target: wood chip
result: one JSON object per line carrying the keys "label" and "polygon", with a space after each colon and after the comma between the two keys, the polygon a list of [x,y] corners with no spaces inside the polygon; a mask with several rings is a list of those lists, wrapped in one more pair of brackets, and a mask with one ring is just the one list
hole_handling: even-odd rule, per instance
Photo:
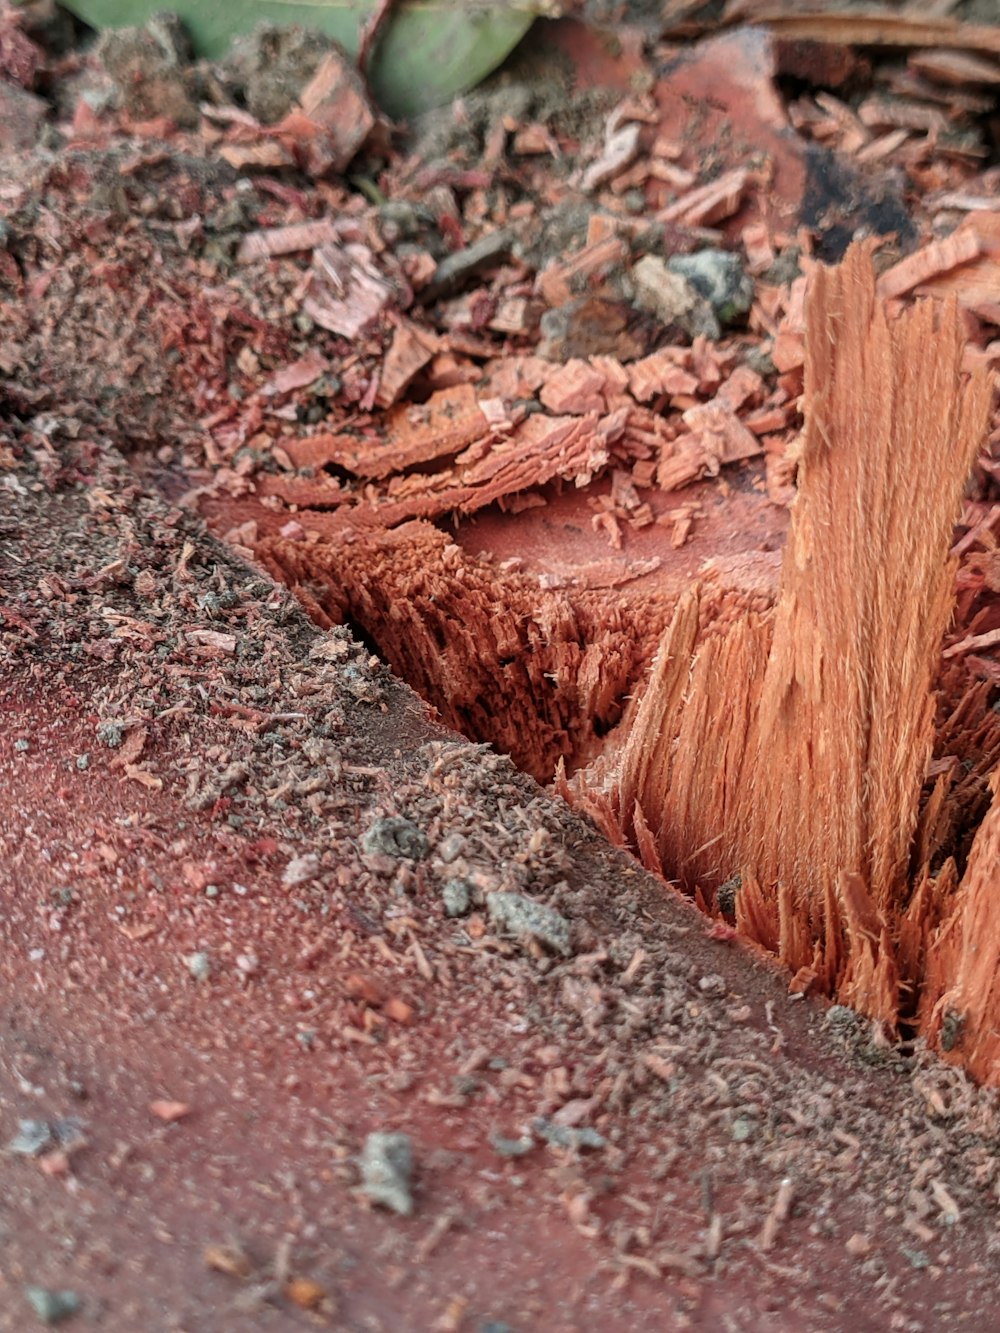
{"label": "wood chip", "polygon": [[237,262],[247,263],[300,251],[310,251],[320,246],[335,243],[336,233],[331,220],[323,219],[250,232],[242,239],[237,254]]}
{"label": "wood chip", "polygon": [[660,210],[657,216],[661,222],[682,222],[691,226],[705,226],[732,216],[739,208],[750,180],[750,172],[745,168],[734,168],[705,185],[693,188],[683,194],[675,202]]}
{"label": "wood chip", "polygon": [[323,245],[317,248],[313,258],[312,276],[302,308],[321,327],[349,339],[355,339],[385,309],[392,297],[392,287],[376,268],[372,251],[356,242],[341,246]]}
{"label": "wood chip", "polygon": [[149,1103],[149,1111],[159,1119],[168,1123],[172,1123],[184,1118],[190,1114],[192,1109],[190,1105],[184,1102],[159,1099]]}
{"label": "wood chip", "polygon": [[394,330],[391,343],[382,365],[376,401],[381,407],[388,407],[395,403],[419,371],[425,367],[441,346],[441,340],[432,330],[419,326],[410,320],[400,317]]}

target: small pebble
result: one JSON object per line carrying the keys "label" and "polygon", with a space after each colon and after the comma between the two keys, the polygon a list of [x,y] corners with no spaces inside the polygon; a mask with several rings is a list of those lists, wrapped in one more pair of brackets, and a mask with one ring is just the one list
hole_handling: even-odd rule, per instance
{"label": "small pebble", "polygon": [[294,887],[314,878],[319,870],[319,856],[313,852],[289,860],[282,877],[282,883],[284,887]]}
{"label": "small pebble", "polygon": [[52,1133],[49,1125],[45,1120],[23,1119],[19,1121],[18,1131],[6,1146],[6,1152],[13,1155],[34,1156],[43,1150],[51,1141]]}
{"label": "small pebble", "polygon": [[554,909],[519,893],[503,891],[486,894],[486,905],[491,920],[503,926],[513,934],[519,936],[530,935],[555,952],[565,955],[570,953],[570,925],[568,920]]}
{"label": "small pebble", "polygon": [[532,1127],[534,1132],[542,1138],[558,1147],[572,1149],[590,1148],[597,1149],[605,1147],[606,1141],[603,1135],[589,1127],[576,1128],[560,1125],[543,1116],[533,1122]]}
{"label": "small pebble", "polygon": [[453,861],[464,852],[466,845],[466,838],[461,833],[450,833],[443,838],[437,848],[437,854],[443,862],[448,863]]}
{"label": "small pebble", "polygon": [[470,887],[466,881],[459,879],[453,879],[446,882],[442,889],[441,895],[446,915],[450,917],[462,916],[469,911],[471,904],[471,896]]}
{"label": "small pebble", "polygon": [[908,1261],[913,1268],[919,1270],[925,1269],[929,1267],[930,1261],[928,1257],[923,1251],[903,1245],[899,1247],[901,1253]]}
{"label": "small pebble", "polygon": [[740,1143],[745,1142],[753,1137],[756,1127],[753,1121],[744,1117],[739,1117],[733,1121],[731,1128],[731,1136],[734,1142]]}
{"label": "small pebble", "polygon": [[55,1290],[33,1285],[25,1288],[25,1297],[39,1320],[46,1325],[55,1325],[77,1313],[80,1309],[82,1304],[80,1297],[72,1290]]}
{"label": "small pebble", "polygon": [[523,1156],[530,1152],[535,1146],[534,1139],[529,1135],[514,1139],[493,1134],[489,1137],[491,1145],[498,1155],[505,1158],[515,1158]]}
{"label": "small pebble", "polygon": [[413,1214],[414,1206],[410,1185],[413,1164],[412,1141],[409,1135],[401,1132],[372,1132],[366,1139],[361,1157],[362,1190],[371,1200],[407,1217]]}
{"label": "small pebble", "polygon": [[198,982],[203,982],[208,979],[211,969],[210,959],[207,952],[200,951],[190,954],[185,960],[190,975]]}
{"label": "small pebble", "polygon": [[744,270],[740,257],[736,253],[710,247],[690,255],[673,257],[666,263],[669,271],[686,279],[697,292],[709,302],[720,323],[727,324],[746,315],[752,303],[754,290],[752,282]]}
{"label": "small pebble", "polygon": [[430,850],[427,836],[410,820],[400,816],[387,816],[376,819],[365,832],[362,842],[364,851],[369,854],[379,854],[397,858],[424,859]]}

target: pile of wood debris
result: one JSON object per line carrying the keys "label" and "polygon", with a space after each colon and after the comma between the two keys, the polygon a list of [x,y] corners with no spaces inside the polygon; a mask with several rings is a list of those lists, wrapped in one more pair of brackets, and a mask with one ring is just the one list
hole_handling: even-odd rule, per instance
{"label": "pile of wood debris", "polygon": [[[171,381],[200,422],[159,458],[218,532],[291,586],[320,625],[350,624],[457,729],[494,744],[591,813],[611,837],[793,969],[795,987],[832,993],[892,1026],[913,1024],[982,1078],[994,1077],[993,991],[999,952],[980,949],[997,837],[990,790],[1000,753],[996,540],[998,427],[987,379],[1000,356],[996,142],[999,30],[915,13],[796,15],[797,6],[730,4],[722,30],[705,31],[691,5],[670,6],[674,27],[621,29],[613,42],[572,18],[539,26],[509,72],[444,115],[432,113],[395,141],[354,79],[327,55],[290,109],[271,124],[217,98],[185,129],[78,98],[65,129],[81,154],[130,141],[122,175],[147,173],[182,151],[226,168],[235,252],[213,252],[200,208],[179,191],[162,224],[165,242],[191,252],[190,292],[169,289],[160,345],[176,359]],[[0,250],[0,275],[44,297],[44,278]],[[833,279],[819,264],[840,259],[852,238],[868,238]],[[239,309],[240,343],[213,330]]]}

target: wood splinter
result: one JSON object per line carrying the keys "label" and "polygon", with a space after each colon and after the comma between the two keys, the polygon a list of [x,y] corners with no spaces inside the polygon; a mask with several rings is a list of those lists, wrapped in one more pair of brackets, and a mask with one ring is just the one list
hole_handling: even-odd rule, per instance
{"label": "wood splinter", "polygon": [[[769,612],[745,615],[721,633],[704,627],[698,587],[680,602],[660,646],[645,693],[625,720],[616,757],[577,779],[578,802],[709,906],[718,887],[739,876],[734,918],[741,933],[827,993],[896,1028],[904,995],[911,1011],[928,975],[934,982],[919,1012],[932,1037],[947,1010],[964,1014],[965,1033],[993,1055],[1000,998],[996,977],[1000,946],[970,961],[973,939],[983,940],[987,894],[995,887],[999,814],[987,816],[964,878],[945,904],[934,895],[954,884],[954,865],[934,877],[915,858],[923,846],[921,795],[934,740],[934,682],[954,598],[955,559],[949,553],[965,483],[986,428],[991,391],[985,374],[962,375],[963,339],[956,305],[921,302],[893,320],[876,294],[869,247],[854,246],[840,267],[816,272],[807,307],[804,425],[798,487],[776,606]],[[985,1059],[974,1063],[979,1076],[990,1075]]]}

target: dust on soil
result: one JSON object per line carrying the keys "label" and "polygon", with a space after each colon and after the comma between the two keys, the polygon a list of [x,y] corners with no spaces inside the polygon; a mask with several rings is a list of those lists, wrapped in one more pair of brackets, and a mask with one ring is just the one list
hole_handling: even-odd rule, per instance
{"label": "dust on soil", "polygon": [[[294,355],[290,326],[271,320],[301,275],[275,264],[252,285],[225,281],[236,242],[290,197],[211,162],[138,140],[27,157],[7,187],[8,249],[18,268],[3,307],[0,419],[0,712],[0,880],[4,895],[0,1041],[0,1139],[10,1145],[23,1121],[46,1122],[38,1154],[7,1151],[0,1214],[0,1328],[26,1328],[28,1286],[78,1294],[77,1324],[115,1330],[316,1327],[355,1329],[870,1329],[991,1328],[1000,1286],[995,1275],[999,1101],[918,1050],[892,1046],[853,1015],[787,995],[787,984],[501,758],[440,729],[423,705],[343,630],[319,632],[285,591],[220,545],[172,501],[209,478],[199,420],[229,392],[251,392],[264,361]],[[360,1155],[371,1131],[409,1134],[415,1156],[413,1217],[378,1210],[361,1191]],[[570,930],[567,956],[507,930],[488,908],[491,893],[519,894],[558,913]],[[422,840],[389,837],[388,819],[411,823]],[[240,460],[221,476],[238,498]],[[123,453],[141,449],[140,480]]]}
{"label": "dust on soil", "polygon": [[[890,1049],[853,1016],[789,998],[784,979],[709,933],[709,925],[499,757],[434,728],[420,703],[342,631],[319,633],[288,598],[161,502],[141,495],[116,451],[39,436],[12,421],[0,504],[5,545],[2,777],[8,795],[4,839],[3,1136],[11,1140],[21,1120],[82,1120],[79,1149],[5,1158],[3,1327],[24,1328],[27,1283],[78,1291],[87,1317],[115,1329],[292,1326],[309,1318],[287,1298],[289,1274],[319,1284],[340,1327],[618,1328],[931,1328],[950,1312],[978,1328],[994,1298],[997,1101],[918,1053]],[[416,1214],[408,1219],[373,1210],[358,1192],[358,1153],[374,1129],[405,1131],[414,1141]],[[492,891],[526,893],[570,923],[571,954],[565,958],[495,928],[483,903]],[[390,855],[365,833],[388,816],[410,820],[428,841],[426,858]],[[237,1277],[206,1268],[206,1249],[245,1248]],[[441,892],[454,879],[467,883],[472,912],[449,919]],[[185,1103],[189,1113],[166,1124],[148,1109],[158,1099]],[[792,1181],[788,1217],[772,1217],[784,1180]]]}

